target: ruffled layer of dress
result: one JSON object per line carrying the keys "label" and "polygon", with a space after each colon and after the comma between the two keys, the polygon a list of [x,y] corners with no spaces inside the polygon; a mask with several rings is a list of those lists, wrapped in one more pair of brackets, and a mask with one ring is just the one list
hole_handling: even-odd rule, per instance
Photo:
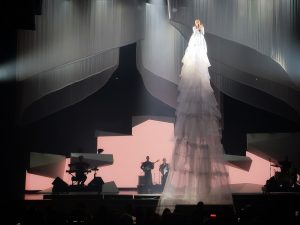
{"label": "ruffled layer of dress", "polygon": [[177,101],[176,116],[174,136],[174,148],[170,165],[170,170],[163,193],[161,195],[157,208],[157,212],[160,213],[166,208],[174,209],[177,204],[197,204],[200,200],[206,204],[232,204],[232,197],[229,184],[228,172],[225,164],[223,147],[221,143],[221,135],[220,122],[221,114],[211,86],[208,68],[210,65],[206,52],[206,43],[202,34],[192,35],[182,61],[183,65],[178,86],[179,94]]}

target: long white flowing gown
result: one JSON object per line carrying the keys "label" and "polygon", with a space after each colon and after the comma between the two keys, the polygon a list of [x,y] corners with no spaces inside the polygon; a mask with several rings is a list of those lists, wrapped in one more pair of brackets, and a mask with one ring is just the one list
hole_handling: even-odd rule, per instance
{"label": "long white flowing gown", "polygon": [[232,204],[232,197],[229,185],[228,172],[225,165],[224,158],[224,152],[221,140],[220,120],[221,116],[213,90],[210,84],[210,78],[208,68],[210,64],[207,54],[207,47],[204,35],[204,27],[202,26],[200,31],[193,27],[193,33],[190,39],[182,61],[183,65],[178,86],[179,93],[176,111],[176,118],[174,136],[174,148],[171,162],[170,163],[170,170],[165,187],[161,195],[156,211],[161,214],[165,207],[173,210],[177,204],[197,204],[200,200],[206,204]]}

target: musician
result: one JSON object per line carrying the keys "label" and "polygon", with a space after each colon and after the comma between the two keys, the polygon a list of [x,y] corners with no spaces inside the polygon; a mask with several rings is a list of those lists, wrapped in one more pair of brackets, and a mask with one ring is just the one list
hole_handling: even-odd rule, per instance
{"label": "musician", "polygon": [[166,161],[166,158],[163,158],[163,163],[159,166],[159,170],[162,175],[161,178],[161,183],[163,188],[164,188],[166,181],[169,171],[169,165]]}
{"label": "musician", "polygon": [[142,163],[140,168],[144,171],[145,183],[145,189],[149,192],[151,192],[152,184],[153,186],[152,179],[152,175],[151,170],[154,169],[154,163],[149,160],[151,158],[148,156],[146,156],[146,161]]}
{"label": "musician", "polygon": [[79,156],[78,158],[78,162],[73,163],[69,164],[70,170],[75,172],[75,176],[73,178],[72,176],[72,181],[78,181],[78,185],[84,185],[85,180],[86,182],[87,177],[85,173],[91,172],[89,170],[90,165],[86,162],[84,162],[84,158],[83,156]]}
{"label": "musician", "polygon": [[286,156],[285,159],[286,160],[280,161],[279,162],[281,170],[282,173],[285,174],[289,174],[291,166],[291,162],[288,160],[288,156]]}

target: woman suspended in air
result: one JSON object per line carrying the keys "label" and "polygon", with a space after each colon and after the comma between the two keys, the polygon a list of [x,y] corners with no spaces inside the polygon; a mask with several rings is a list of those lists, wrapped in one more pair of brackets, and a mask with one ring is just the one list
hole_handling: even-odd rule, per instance
{"label": "woman suspended in air", "polygon": [[193,33],[191,36],[182,61],[183,64],[178,85],[179,94],[177,100],[175,129],[174,134],[174,146],[169,174],[157,207],[157,212],[161,213],[166,208],[174,209],[176,204],[196,204],[201,201],[205,204],[232,204],[232,197],[229,185],[228,174],[225,164],[223,147],[221,143],[221,133],[220,122],[221,116],[217,102],[212,88],[210,84],[210,77],[208,69],[211,65],[207,55],[207,47],[205,37],[204,24],[197,18],[193,27]]}

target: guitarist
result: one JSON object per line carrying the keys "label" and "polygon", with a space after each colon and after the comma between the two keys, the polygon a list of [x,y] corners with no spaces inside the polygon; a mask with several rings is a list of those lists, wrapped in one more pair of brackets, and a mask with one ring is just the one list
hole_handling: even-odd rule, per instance
{"label": "guitarist", "polygon": [[144,171],[145,183],[145,188],[149,194],[151,191],[151,189],[153,185],[152,180],[152,175],[151,170],[154,169],[154,163],[156,162],[152,162],[148,159],[151,157],[147,156],[146,157],[146,161],[142,163],[140,168]]}
{"label": "guitarist", "polygon": [[162,176],[161,177],[161,183],[163,188],[164,188],[166,181],[169,171],[169,165],[170,164],[166,163],[166,158],[163,158],[163,163],[160,165],[159,170],[160,171]]}

